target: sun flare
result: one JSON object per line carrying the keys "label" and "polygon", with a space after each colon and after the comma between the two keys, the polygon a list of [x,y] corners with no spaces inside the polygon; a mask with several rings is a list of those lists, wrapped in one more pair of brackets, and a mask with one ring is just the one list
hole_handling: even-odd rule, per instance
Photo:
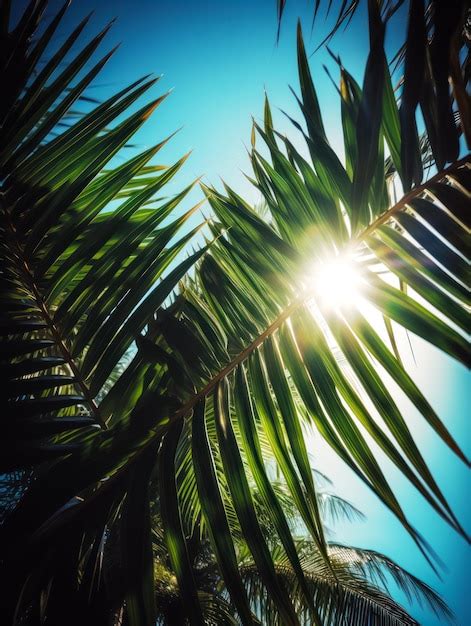
{"label": "sun flare", "polygon": [[313,268],[310,278],[311,287],[320,305],[328,309],[343,308],[349,308],[354,306],[358,301],[361,296],[362,284],[360,272],[358,267],[354,260],[350,257],[339,257],[319,263]]}

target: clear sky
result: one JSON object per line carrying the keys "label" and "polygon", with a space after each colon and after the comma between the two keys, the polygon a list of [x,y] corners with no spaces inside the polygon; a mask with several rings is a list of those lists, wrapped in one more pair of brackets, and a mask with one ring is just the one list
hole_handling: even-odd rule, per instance
{"label": "clear sky", "polygon": [[[289,0],[279,45],[275,44],[276,26],[275,0],[107,0],[74,0],[58,38],[63,37],[78,19],[94,8],[95,12],[87,31],[90,36],[114,16],[118,18],[102,48],[103,52],[116,43],[122,42],[121,47],[97,80],[91,93],[99,99],[148,73],[163,74],[152,95],[174,88],[173,92],[139,134],[136,141],[141,148],[148,147],[183,125],[181,130],[161,154],[161,162],[169,164],[191,148],[192,154],[177,182],[168,191],[176,191],[198,176],[204,175],[206,181],[218,185],[220,176],[252,202],[258,198],[241,172],[250,171],[245,146],[250,144],[251,117],[261,118],[264,90],[268,92],[278,128],[296,138],[296,132],[275,108],[279,107],[300,118],[288,84],[297,89],[295,26],[297,15],[303,18],[308,50],[314,50],[326,26],[322,15],[313,36],[309,38],[312,1]],[[432,544],[448,568],[439,581],[397,522],[359,481],[315,438],[311,448],[317,465],[334,480],[339,493],[347,497],[368,516],[366,522],[337,526],[336,540],[383,551],[440,591],[456,614],[458,626],[471,624],[469,585],[471,552],[465,542],[455,535],[402,479],[388,466],[388,473],[412,522]],[[417,364],[411,359],[407,342],[403,341],[406,361],[410,364],[411,372],[466,453],[471,453],[468,411],[471,379],[468,372],[419,340],[412,338]],[[471,518],[469,474],[404,401],[401,405],[424,454],[465,528],[471,531]],[[325,51],[318,51],[311,59],[311,67],[318,89],[328,135],[335,147],[340,141],[339,103],[334,89],[322,67],[325,63],[336,77],[336,66]],[[332,49],[340,54],[346,67],[361,81],[368,41],[364,15],[360,12],[346,32],[338,34],[332,43]],[[399,16],[388,35],[387,44],[391,51],[405,28],[404,16]],[[437,626],[439,621],[415,605],[410,612],[425,626]],[[200,199],[200,192],[195,190],[185,206]],[[60,3],[53,0],[50,12]]]}

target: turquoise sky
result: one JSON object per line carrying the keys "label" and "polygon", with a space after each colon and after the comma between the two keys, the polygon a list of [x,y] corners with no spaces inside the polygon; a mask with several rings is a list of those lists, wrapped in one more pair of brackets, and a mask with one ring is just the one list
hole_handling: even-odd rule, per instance
{"label": "turquoise sky", "polygon": [[[176,191],[198,176],[204,175],[206,181],[218,185],[220,176],[249,200],[256,201],[257,196],[244,177],[242,171],[250,172],[245,146],[250,144],[251,117],[261,118],[264,90],[268,93],[274,111],[277,128],[297,139],[295,134],[276,106],[299,118],[288,84],[297,89],[295,41],[295,23],[298,15],[303,18],[308,50],[313,51],[325,30],[324,16],[320,18],[313,36],[309,38],[312,2],[289,0],[279,45],[275,43],[276,27],[275,0],[214,0],[210,1],[172,0],[75,0],[58,38],[63,37],[78,19],[94,8],[95,12],[87,32],[90,36],[114,16],[118,18],[102,51],[121,41],[121,47],[98,79],[91,93],[99,99],[147,73],[164,75],[153,91],[153,97],[173,87],[173,92],[138,135],[136,141],[142,149],[156,143],[179,127],[184,127],[162,153],[159,161],[170,164],[191,148],[192,154],[177,182],[168,191]],[[338,493],[347,497],[368,516],[367,522],[336,526],[336,540],[383,551],[440,591],[456,614],[456,624],[465,626],[471,623],[470,603],[466,580],[470,575],[470,550],[389,466],[388,473],[412,522],[432,544],[448,568],[440,582],[396,521],[361,483],[314,437],[312,450],[317,466],[334,480]],[[471,379],[468,372],[419,340],[412,337],[416,363],[412,359],[407,341],[403,338],[404,354],[413,375],[467,454],[471,454],[471,442],[467,409]],[[411,406],[403,402],[401,406],[428,461],[465,528],[471,530],[470,484],[468,472],[423,424]],[[338,147],[340,140],[339,102],[323,67],[325,63],[337,77],[335,64],[325,51],[318,51],[311,60],[327,131],[333,145]],[[334,39],[331,49],[340,54],[346,67],[361,81],[368,44],[364,16],[360,11],[349,29]],[[404,16],[399,16],[388,34],[387,47],[392,52],[405,29]],[[425,626],[438,626],[439,621],[416,605],[409,610]],[[200,192],[195,190],[184,207],[200,199]],[[54,1],[51,10],[60,4]]]}

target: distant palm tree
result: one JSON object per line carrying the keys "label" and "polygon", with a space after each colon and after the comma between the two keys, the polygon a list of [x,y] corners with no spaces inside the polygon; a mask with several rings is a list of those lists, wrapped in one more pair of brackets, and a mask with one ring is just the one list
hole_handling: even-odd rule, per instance
{"label": "distant palm tree", "polygon": [[[304,127],[293,121],[306,141],[308,156],[275,130],[267,100],[264,126],[255,125],[252,140],[253,180],[270,212],[263,218],[232,190],[203,189],[213,209],[207,242],[180,260],[199,227],[183,235],[180,231],[196,208],[176,218],[175,210],[193,185],[168,200],[154,197],[180,169],[186,157],[169,167],[151,164],[164,141],[116,166],[111,161],[164,98],[158,98],[123,119],[123,114],[156,82],[144,76],[64,127],[58,125],[110,57],[110,53],[89,69],[88,63],[108,28],[73,56],[69,52],[86,24],[82,22],[56,51],[48,48],[68,3],[45,28],[38,29],[47,0],[33,0],[13,30],[9,25],[9,1],[0,3],[2,94],[0,102],[1,262],[1,335],[3,428],[0,459],[4,485],[18,484],[6,505],[1,537],[5,623],[54,624],[110,623],[118,613],[130,626],[156,623],[150,484],[157,484],[165,545],[189,623],[202,625],[204,601],[198,594],[182,507],[193,479],[191,507],[199,513],[196,532],[204,528],[239,622],[252,624],[263,597],[283,625],[300,624],[304,616],[295,614],[301,595],[293,593],[293,575],[316,624],[327,623],[322,607],[314,602],[304,549],[294,537],[270,473],[274,462],[308,535],[311,557],[321,559],[332,580],[338,577],[339,548],[334,556],[325,536],[317,488],[308,458],[304,427],[309,423],[397,517],[429,560],[432,552],[410,524],[384,474],[372,440],[455,530],[466,536],[428,468],[391,394],[391,378],[450,448],[468,464],[466,458],[402,364],[396,344],[396,324],[414,332],[461,362],[469,365],[468,318],[470,158],[459,151],[470,136],[469,62],[464,53],[464,5],[456,2],[448,12],[439,0],[428,18],[421,2],[411,0],[400,105],[396,101],[383,47],[385,25],[376,0],[369,0],[370,52],[361,89],[341,65],[340,92],[345,153],[345,167],[328,143],[299,28],[298,59]],[[102,570],[114,538],[124,577],[117,597],[106,585]],[[248,568],[238,568],[236,525],[252,559]],[[272,551],[262,523],[269,517],[282,553]],[[383,319],[386,340],[363,308],[363,301]],[[432,155],[434,174],[424,182],[423,147]],[[418,105],[424,121],[421,142],[415,118]],[[259,604],[252,605],[246,591],[249,580]],[[351,610],[359,619],[358,604],[352,598]]]}
{"label": "distant palm tree", "polygon": [[[311,602],[308,601],[300,586],[298,576],[277,539],[276,527],[266,512],[263,499],[255,484],[251,484],[251,490],[264,536],[267,541],[277,576],[284,584],[292,601],[301,624],[309,625],[315,622],[317,613],[311,608],[314,604],[324,626],[361,626],[365,624],[411,625],[417,623],[391,596],[391,580],[402,589],[408,599],[417,601],[446,622],[451,619],[451,614],[443,601],[432,589],[384,555],[377,552],[347,546],[328,541],[329,567],[313,542],[305,535],[294,537]],[[184,517],[184,525],[190,538],[188,544],[197,591],[206,624],[237,624],[236,615],[206,533],[199,525],[200,507],[194,505],[198,498],[195,481],[183,480],[180,495]],[[166,625],[184,623],[185,609],[166,549],[158,504],[154,504],[153,527],[156,591],[157,623]],[[276,605],[260,577],[257,567],[240,531],[236,516],[228,515],[232,535],[235,539],[238,567],[253,612],[261,624],[273,625],[282,624]],[[352,520],[361,518],[362,514],[347,501],[326,490],[326,476],[317,475],[316,480],[322,518],[328,525],[340,519]],[[284,483],[274,482],[273,486],[294,533],[302,528],[297,510]],[[123,577],[117,562],[110,558],[108,584],[113,590]],[[191,469],[185,467],[185,461],[176,471],[187,477],[191,475]],[[229,512],[232,503],[226,500],[225,505]],[[211,429],[209,439],[214,440],[215,434]],[[188,445],[184,436],[180,445]],[[222,467],[217,471],[222,474]]]}

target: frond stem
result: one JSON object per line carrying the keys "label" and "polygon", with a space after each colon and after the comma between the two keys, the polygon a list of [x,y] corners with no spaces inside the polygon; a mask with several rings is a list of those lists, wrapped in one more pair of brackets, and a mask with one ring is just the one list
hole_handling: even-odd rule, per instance
{"label": "frond stem", "polygon": [[308,300],[313,297],[311,291],[306,291],[296,298],[291,304],[287,306],[269,327],[253,341],[209,381],[206,386],[189,399],[190,400],[171,417],[171,421],[184,417],[193,407],[200,400],[208,395],[215,387],[222,380],[251,354],[260,345],[269,337],[299,308]]}
{"label": "frond stem", "polygon": [[[216,385],[242,362],[260,345],[269,337],[299,308],[314,296],[313,290],[306,290],[300,295],[286,308],[282,312],[270,326],[241,352],[226,366],[212,378],[206,386],[198,392],[181,408],[171,417],[171,421],[184,417],[198,401],[205,397],[214,389]],[[464,165],[470,161],[470,153],[460,160],[454,163],[447,168],[439,172],[427,181],[416,187],[406,194],[388,210],[380,216],[357,237],[350,242],[352,246],[358,245],[370,234],[375,231],[377,227],[386,222],[395,214],[420,194],[426,191],[429,185],[443,179],[452,171]]]}
{"label": "frond stem", "polygon": [[464,157],[447,168],[439,172],[422,184],[412,189],[407,193],[400,200],[384,213],[375,220],[361,233],[357,237],[353,238],[350,245],[354,247],[363,241],[368,236],[375,231],[378,227],[386,222],[396,213],[403,208],[420,194],[426,191],[428,186],[443,179],[452,171],[470,162],[471,158],[471,154],[469,153]]}
{"label": "frond stem", "polygon": [[16,228],[6,207],[4,207],[4,212],[8,226],[17,250],[17,254],[23,271],[22,272],[28,282],[30,290],[53,338],[60,350],[61,354],[75,379],[74,383],[80,388],[86,402],[89,406],[96,421],[103,429],[107,428],[106,424],[102,418],[97,404],[88,387],[85,383],[79,369],[74,361],[71,353],[53,319],[36,284],[33,273],[26,258],[25,258],[23,249],[18,239]]}

